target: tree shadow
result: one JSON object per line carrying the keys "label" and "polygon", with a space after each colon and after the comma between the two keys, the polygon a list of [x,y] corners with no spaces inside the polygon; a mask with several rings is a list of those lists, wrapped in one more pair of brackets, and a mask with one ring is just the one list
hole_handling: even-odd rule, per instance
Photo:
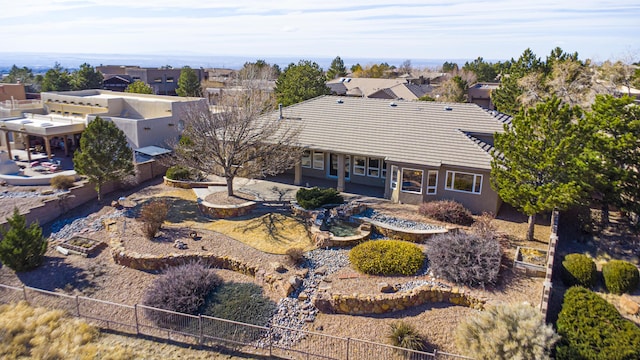
{"label": "tree shadow", "polygon": [[29,271],[16,273],[16,275],[23,284],[27,286],[50,291],[54,291],[58,289],[67,291],[70,289],[76,289],[81,291],[96,286],[94,282],[90,280],[87,272],[83,269],[71,265],[65,262],[64,258],[52,257],[45,256],[45,260],[39,268]]}
{"label": "tree shadow", "polygon": [[196,201],[188,200],[182,198],[169,196],[161,196],[146,199],[132,208],[129,216],[135,218],[139,217],[141,209],[144,205],[154,201],[163,201],[167,203],[169,207],[169,211],[165,220],[170,223],[181,223],[187,221],[192,221],[200,223],[207,223],[212,221],[202,214],[199,209]]}
{"label": "tree shadow", "polygon": [[303,219],[301,219],[277,212],[271,212],[265,214],[243,219],[247,220],[244,225],[242,232],[247,233],[263,229],[266,237],[265,240],[281,244],[290,242],[292,240],[281,232],[287,229],[287,225],[285,221],[288,219],[292,219],[304,226],[307,236],[310,236],[310,229],[306,225]]}

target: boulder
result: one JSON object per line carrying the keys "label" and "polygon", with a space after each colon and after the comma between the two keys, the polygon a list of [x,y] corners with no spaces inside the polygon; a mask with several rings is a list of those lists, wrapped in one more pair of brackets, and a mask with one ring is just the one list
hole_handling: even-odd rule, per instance
{"label": "boulder", "polygon": [[303,282],[301,278],[297,276],[291,276],[288,281],[291,286],[293,286],[294,289],[298,289],[302,286]]}
{"label": "boulder", "polygon": [[289,270],[281,263],[277,262],[274,262],[270,264],[273,270],[279,273],[285,273]]}
{"label": "boulder", "polygon": [[619,303],[621,310],[627,314],[632,315],[636,315],[640,314],[640,305],[631,299],[631,297],[625,294],[620,297],[619,302]]}
{"label": "boulder", "polygon": [[397,290],[394,286],[389,284],[385,282],[380,282],[382,283],[378,283],[378,287],[380,292],[385,293],[395,293]]}

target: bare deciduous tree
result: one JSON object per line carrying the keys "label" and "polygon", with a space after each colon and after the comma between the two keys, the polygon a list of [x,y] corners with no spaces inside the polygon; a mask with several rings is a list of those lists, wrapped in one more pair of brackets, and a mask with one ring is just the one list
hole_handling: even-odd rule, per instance
{"label": "bare deciduous tree", "polygon": [[249,79],[238,79],[242,90],[223,92],[215,110],[194,109],[187,112],[184,118],[186,126],[181,138],[175,146],[175,159],[178,163],[197,169],[206,173],[219,175],[226,179],[228,196],[234,196],[233,179],[239,176],[251,178],[277,174],[294,166],[300,158],[302,151],[296,142],[301,128],[299,120],[283,118],[273,114],[266,114],[274,109],[274,96],[264,86],[268,76],[267,72],[252,72],[247,72]]}

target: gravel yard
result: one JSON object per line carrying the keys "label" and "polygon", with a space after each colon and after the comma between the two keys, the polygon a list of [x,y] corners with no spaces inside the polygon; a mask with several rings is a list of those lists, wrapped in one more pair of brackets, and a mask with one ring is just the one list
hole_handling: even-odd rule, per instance
{"label": "gravel yard", "polygon": [[[188,237],[189,223],[165,223],[160,235],[152,241],[143,237],[136,220],[122,210],[92,203],[83,209],[73,210],[65,221],[52,222],[46,229],[52,236],[45,264],[36,270],[18,275],[6,267],[0,268],[0,283],[18,286],[22,284],[47,290],[89,296],[94,298],[129,304],[141,303],[146,289],[157,274],[127,268],[114,264],[107,246],[96,255],[88,258],[73,255],[65,256],[54,250],[56,242],[81,232],[83,236],[108,243],[111,234],[101,226],[104,219],[114,220],[117,232],[122,234],[125,248],[141,253],[160,254],[201,251],[230,256],[270,270],[274,263],[287,263],[287,256],[267,254],[219,233],[198,229],[199,241]],[[425,305],[392,314],[359,316],[318,314],[317,310],[308,308],[307,302],[291,298],[281,299],[277,294],[265,288],[265,295],[278,302],[280,310],[271,323],[316,331],[330,335],[356,338],[385,343],[389,324],[401,318],[416,327],[426,338],[430,345],[444,351],[457,352],[453,343],[453,331],[460,320],[469,317],[475,310],[464,307],[441,304]],[[400,284],[405,290],[425,282],[440,281],[425,274],[412,277],[381,277],[358,274],[348,263],[346,250],[319,249],[304,254],[307,259],[303,266],[309,268],[309,275],[304,280],[304,286],[311,294],[319,285],[331,287],[331,291],[349,294],[354,293],[379,294],[378,283]],[[534,303],[539,302],[541,291],[541,280],[513,274],[508,266],[502,271],[502,279],[497,286],[483,290],[473,290],[475,294],[489,298],[490,303],[528,301]],[[416,212],[414,207],[381,202],[373,205],[380,214],[420,222],[425,222]],[[164,185],[158,184],[139,189],[134,193],[124,194],[139,203],[169,190]],[[242,282],[254,282],[253,278],[225,270],[215,270],[225,281]],[[40,197],[0,198],[0,206],[6,201],[22,206],[26,203],[38,204]],[[173,242],[177,239],[184,241],[189,247],[185,250],[174,249]],[[113,194],[115,199],[123,194]],[[198,221],[205,221],[199,216]]]}

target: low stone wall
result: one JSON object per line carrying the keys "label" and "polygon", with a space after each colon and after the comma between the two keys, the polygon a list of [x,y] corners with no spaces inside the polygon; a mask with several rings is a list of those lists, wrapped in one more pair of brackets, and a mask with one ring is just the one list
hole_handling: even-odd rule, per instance
{"label": "low stone wall", "polygon": [[123,244],[122,240],[116,239],[111,239],[110,244],[112,256],[116,264],[139,270],[150,271],[162,270],[168,267],[180,265],[194,261],[201,261],[214,268],[229,270],[241,273],[250,276],[255,277],[261,285],[265,285],[286,297],[290,295],[294,289],[291,281],[287,280],[283,274],[275,272],[270,272],[253,265],[247,264],[239,260],[226,256],[220,256],[208,253],[190,253],[186,254],[174,253],[162,255],[141,254],[136,252],[131,252],[127,251]]}
{"label": "low stone wall", "polygon": [[239,205],[217,205],[198,199],[198,207],[201,212],[207,216],[215,219],[219,219],[232,218],[246,215],[250,213],[251,211],[257,207],[257,203],[252,201],[247,202]]}
{"label": "low stone wall", "polygon": [[483,310],[486,304],[486,300],[475,298],[465,293],[463,289],[456,287],[449,289],[432,286],[422,286],[409,291],[390,294],[371,295],[355,294],[333,294],[326,292],[319,292],[313,299],[314,305],[321,311],[325,313],[332,313],[356,315],[373,314],[378,314],[404,310],[413,307],[428,303],[442,302],[460,306],[464,306],[479,310]]}
{"label": "low stone wall", "polygon": [[364,223],[359,226],[360,234],[346,237],[340,237],[334,236],[330,231],[320,231],[318,226],[312,226],[311,230],[314,243],[317,247],[344,247],[353,246],[369,239],[371,234],[371,228],[369,224]]}
{"label": "low stone wall", "polygon": [[226,186],[226,183],[214,182],[205,182],[185,181],[168,179],[165,175],[163,178],[165,185],[176,188],[188,189],[195,188],[206,188],[210,186]]}
{"label": "low stone wall", "polygon": [[368,218],[362,218],[362,220],[370,223],[375,231],[388,238],[418,243],[422,242],[435,235],[448,233],[450,229],[445,228],[429,230],[415,230],[396,228]]}

